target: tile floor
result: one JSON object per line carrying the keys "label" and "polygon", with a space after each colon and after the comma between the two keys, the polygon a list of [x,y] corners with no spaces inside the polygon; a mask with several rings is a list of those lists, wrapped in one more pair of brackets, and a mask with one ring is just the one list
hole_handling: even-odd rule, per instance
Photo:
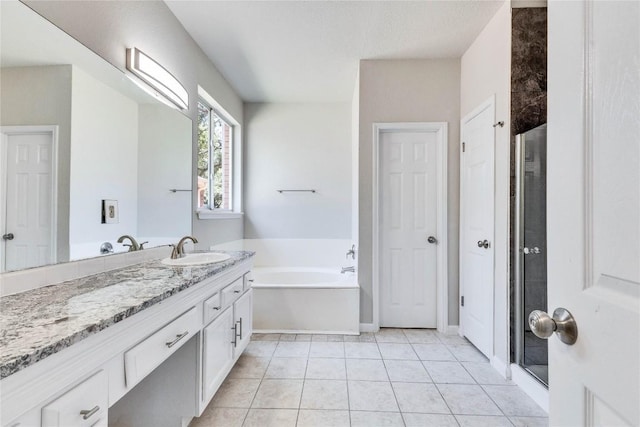
{"label": "tile floor", "polygon": [[484,357],[466,340],[457,336],[444,336],[432,330],[400,329],[382,329],[378,334],[365,333],[360,336],[272,334],[254,334],[251,342],[201,417],[193,420],[190,427],[258,426],[262,427],[401,426],[533,426],[548,426],[547,414],[514,384],[501,378]]}

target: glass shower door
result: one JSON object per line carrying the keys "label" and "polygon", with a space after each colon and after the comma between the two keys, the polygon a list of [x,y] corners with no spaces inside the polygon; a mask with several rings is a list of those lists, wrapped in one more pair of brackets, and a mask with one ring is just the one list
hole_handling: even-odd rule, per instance
{"label": "glass shower door", "polygon": [[528,323],[528,314],[535,310],[547,311],[546,214],[546,124],[516,136],[516,239],[515,244],[518,251],[515,264],[516,354],[517,363],[546,385],[548,385],[548,352],[547,341],[536,337],[530,329]]}

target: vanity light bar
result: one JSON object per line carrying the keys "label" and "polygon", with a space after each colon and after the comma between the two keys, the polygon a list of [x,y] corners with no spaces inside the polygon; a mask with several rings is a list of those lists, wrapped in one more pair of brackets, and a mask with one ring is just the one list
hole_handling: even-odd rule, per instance
{"label": "vanity light bar", "polygon": [[178,107],[182,109],[188,109],[189,99],[188,92],[174,76],[158,63],[150,57],[135,47],[126,49],[127,56],[126,65],[127,69],[143,81]]}

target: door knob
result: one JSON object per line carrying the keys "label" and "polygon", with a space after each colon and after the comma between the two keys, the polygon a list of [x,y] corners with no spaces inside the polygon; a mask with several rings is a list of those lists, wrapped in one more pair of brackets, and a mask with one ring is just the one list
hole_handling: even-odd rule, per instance
{"label": "door knob", "polygon": [[528,321],[532,331],[538,338],[547,339],[555,332],[564,344],[572,345],[576,342],[578,334],[577,325],[574,318],[569,311],[563,308],[557,308],[554,312],[552,317],[545,312],[540,310],[535,310],[530,313]]}
{"label": "door knob", "polygon": [[13,233],[7,233],[9,234],[5,234],[2,236],[3,240],[13,240],[15,236],[14,235]]}
{"label": "door knob", "polygon": [[429,236],[427,240],[429,242],[427,243],[433,244],[437,243],[437,239],[433,236]]}
{"label": "door knob", "polygon": [[477,244],[478,247],[487,249],[491,246],[490,245],[489,241],[485,239],[484,241],[478,241]]}

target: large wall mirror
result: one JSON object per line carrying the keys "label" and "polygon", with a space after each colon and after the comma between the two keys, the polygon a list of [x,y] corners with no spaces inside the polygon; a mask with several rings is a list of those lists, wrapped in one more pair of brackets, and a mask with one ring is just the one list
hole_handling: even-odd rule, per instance
{"label": "large wall mirror", "polygon": [[0,3],[0,100],[1,141],[0,146],[0,271],[10,271],[78,259],[101,256],[100,246],[108,241],[116,253],[128,250],[129,241],[116,242],[123,235],[131,235],[139,242],[149,241],[144,248],[170,243],[191,232],[192,132],[191,120],[179,111],[166,106],[139,88],[123,73],[17,0]]}

